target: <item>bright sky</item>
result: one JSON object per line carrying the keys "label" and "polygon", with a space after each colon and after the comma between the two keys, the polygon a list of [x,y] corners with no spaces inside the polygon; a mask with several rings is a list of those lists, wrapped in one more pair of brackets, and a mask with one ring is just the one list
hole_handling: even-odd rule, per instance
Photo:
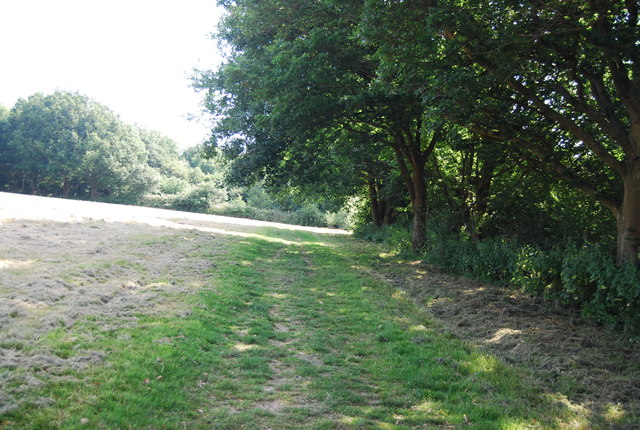
{"label": "bright sky", "polygon": [[188,121],[188,116],[201,114],[200,97],[190,86],[189,76],[194,68],[210,69],[220,61],[217,45],[210,37],[216,26],[220,13],[215,0],[0,0],[0,37],[2,48],[0,55],[0,105],[11,108],[19,98],[25,98],[37,92],[52,93],[55,89],[77,91],[107,106],[128,123],[135,123],[145,128],[157,130],[175,139],[181,148],[197,145],[207,136],[208,118],[203,117],[198,121]]}

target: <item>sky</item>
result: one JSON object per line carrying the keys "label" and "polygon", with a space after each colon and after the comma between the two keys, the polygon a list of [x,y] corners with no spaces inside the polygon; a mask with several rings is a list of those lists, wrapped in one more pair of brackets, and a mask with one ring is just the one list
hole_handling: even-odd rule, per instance
{"label": "sky", "polygon": [[[194,68],[211,69],[222,61],[216,42],[211,39],[220,15],[215,0],[0,0],[0,38],[2,46],[0,53],[0,105],[11,108],[19,98],[26,98],[38,92],[49,94],[57,90],[76,91],[107,106],[126,122],[161,132],[174,139],[182,149],[201,143],[208,135],[209,118],[201,113],[201,96],[190,87],[190,76]],[[198,119],[188,121],[192,115]]]}

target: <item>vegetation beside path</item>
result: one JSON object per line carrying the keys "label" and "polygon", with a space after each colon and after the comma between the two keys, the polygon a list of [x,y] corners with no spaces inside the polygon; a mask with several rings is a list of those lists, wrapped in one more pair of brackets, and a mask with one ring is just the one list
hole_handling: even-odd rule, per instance
{"label": "vegetation beside path", "polygon": [[[53,378],[24,396],[30,400],[0,418],[0,429],[70,428],[339,429],[467,428],[472,429],[596,428],[633,426],[633,414],[616,408],[597,414],[573,404],[562,394],[548,393],[528,369],[513,367],[457,338],[424,311],[406,293],[373,274],[381,259],[377,247],[343,238],[304,232],[262,228],[251,234],[225,241],[224,253],[199,245],[190,251],[192,257],[207,257],[213,262],[197,292],[169,298],[188,302],[188,311],[142,314],[135,325],[104,329],[87,318],[68,328],[59,327],[38,341],[56,347],[61,357],[70,357],[80,348],[105,352],[105,363],[81,370],[67,370],[67,379]],[[147,236],[134,246],[151,246],[160,239]]]}

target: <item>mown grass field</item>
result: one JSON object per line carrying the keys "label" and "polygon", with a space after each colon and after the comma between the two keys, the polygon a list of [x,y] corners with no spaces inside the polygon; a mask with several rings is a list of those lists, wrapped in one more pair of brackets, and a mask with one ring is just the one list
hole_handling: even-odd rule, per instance
{"label": "mown grass field", "polygon": [[[70,248],[51,261],[26,260],[26,248],[15,243],[2,242],[4,281],[34,274],[18,261],[31,261],[32,269],[39,264],[65,266],[58,272],[47,272],[48,279],[63,279],[68,294],[55,302],[41,301],[40,316],[57,310],[67,316],[40,327],[25,308],[3,320],[3,330],[24,319],[33,330],[31,339],[2,337],[3,364],[0,370],[2,385],[0,429],[399,429],[432,428],[497,429],[634,428],[634,416],[615,408],[597,415],[568,401],[564,395],[547,391],[529,369],[512,366],[453,335],[403,291],[375,275],[378,264],[389,259],[378,248],[347,236],[262,226],[213,228],[204,221],[158,226],[112,221],[84,219],[74,223],[5,220],[1,226],[16,231],[35,223],[43,231],[75,227],[114,238],[116,230],[128,232],[116,245],[106,239],[85,249],[103,249],[79,259]],[[99,296],[71,315],[64,303],[75,289],[91,290],[113,284],[112,290],[102,290]],[[19,294],[3,284],[3,295],[17,302]]]}

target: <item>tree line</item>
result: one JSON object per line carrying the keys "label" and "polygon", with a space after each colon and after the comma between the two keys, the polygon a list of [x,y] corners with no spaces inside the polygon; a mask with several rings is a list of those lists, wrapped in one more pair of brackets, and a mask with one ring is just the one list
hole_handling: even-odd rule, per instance
{"label": "tree line", "polygon": [[320,205],[292,195],[276,195],[265,190],[260,182],[243,187],[232,185],[227,179],[231,171],[222,157],[205,159],[197,145],[180,152],[175,141],[161,133],[125,123],[107,107],[77,92],[57,91],[47,95],[39,93],[18,101],[11,109],[0,107],[0,191],[141,205],[188,211],[240,216],[295,224],[346,227],[348,215],[335,206]]}
{"label": "tree line", "polygon": [[[557,291],[564,302],[588,304],[595,299],[603,314],[620,312],[631,315],[639,309],[640,286],[636,274],[618,282],[598,277],[605,271],[619,274],[638,264],[640,241],[640,27],[637,2],[626,0],[539,1],[385,0],[219,0],[226,12],[216,36],[227,53],[226,61],[217,69],[199,71],[194,78],[195,87],[205,92],[207,107],[218,119],[208,151],[228,155],[240,180],[263,178],[271,188],[294,188],[338,199],[365,192],[370,223],[378,227],[410,216],[411,246],[416,252],[444,243],[443,237],[473,244],[472,253],[489,240],[514,240],[536,249],[528,254],[522,248],[509,254],[536,255],[541,251],[553,269],[540,276],[539,292]],[[615,259],[614,269],[583,269],[581,284],[572,284],[567,266],[584,260],[577,257],[571,263],[548,255],[561,244],[579,252],[596,247]],[[517,261],[502,273],[493,277],[512,277]],[[502,255],[495,247],[494,259]]]}
{"label": "tree line", "polygon": [[162,170],[171,170],[171,163],[179,164],[179,155],[175,142],[165,136],[127,124],[105,106],[79,93],[58,91],[49,95],[38,93],[18,101],[12,109],[4,109],[0,115],[0,136],[1,156],[0,181],[4,190],[34,194],[128,202],[133,202],[160,182]]}

